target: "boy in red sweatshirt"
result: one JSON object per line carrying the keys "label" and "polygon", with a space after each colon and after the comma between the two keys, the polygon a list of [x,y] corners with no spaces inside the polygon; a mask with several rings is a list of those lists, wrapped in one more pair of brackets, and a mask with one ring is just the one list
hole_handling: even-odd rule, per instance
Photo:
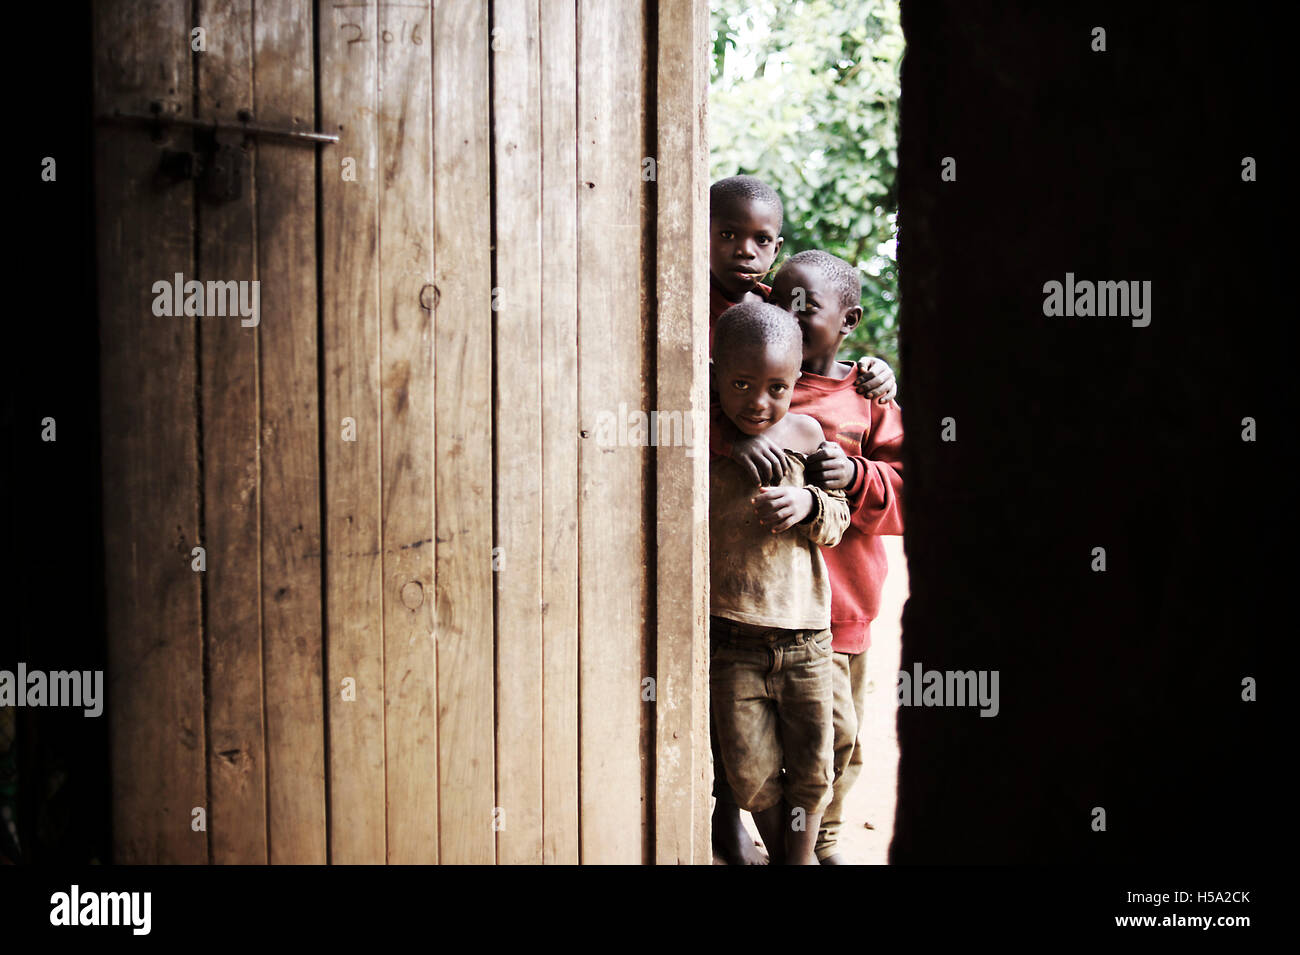
{"label": "boy in red sweatshirt", "polygon": [[[815,852],[822,864],[843,864],[838,848],[845,796],[862,770],[861,748],[857,744],[858,724],[865,704],[866,652],[870,645],[870,627],[878,612],[888,562],[880,536],[902,534],[902,428],[900,407],[891,400],[886,406],[860,396],[854,389],[855,366],[835,358],[846,335],[861,321],[860,278],[850,263],[822,251],[805,251],[788,259],[772,283],[770,302],[793,313],[801,326],[804,344],[801,374],[794,389],[790,410],[814,417],[822,427],[827,441],[807,462],[807,479],[826,488],[845,490],[851,509],[851,523],[837,547],[822,550],[832,588],[832,629],[835,667],[834,708],[834,777],[832,798],[823,815]],[[761,435],[736,441],[730,456],[766,484],[781,479],[770,471],[772,450]]]}

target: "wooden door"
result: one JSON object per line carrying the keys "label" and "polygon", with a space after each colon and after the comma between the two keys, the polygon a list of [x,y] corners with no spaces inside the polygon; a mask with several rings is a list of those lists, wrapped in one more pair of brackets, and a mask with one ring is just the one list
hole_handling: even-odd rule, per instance
{"label": "wooden door", "polygon": [[[106,2],[95,5],[96,174],[115,859],[120,862],[365,863],[708,862],[709,765],[707,734],[707,517],[703,447],[605,435],[609,421],[654,412],[703,423],[705,366],[707,5],[700,0],[615,4],[586,0],[390,2]],[[223,154],[204,153],[203,136],[173,122],[128,126],[122,113],[337,135],[328,146],[222,131]],[[179,156],[243,168],[237,190],[165,175]],[[257,313],[212,315],[213,287],[242,293]]]}

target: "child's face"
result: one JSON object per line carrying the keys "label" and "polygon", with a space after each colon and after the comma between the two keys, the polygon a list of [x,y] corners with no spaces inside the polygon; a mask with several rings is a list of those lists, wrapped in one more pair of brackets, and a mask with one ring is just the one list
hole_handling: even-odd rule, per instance
{"label": "child's face", "polygon": [[757,200],[739,199],[720,211],[710,221],[710,271],[734,301],[739,301],[771,267],[783,242],[779,234],[780,225],[776,210],[770,204]]}
{"label": "child's face", "polygon": [[794,385],[799,375],[800,354],[798,349],[786,346],[748,345],[732,350],[727,356],[714,358],[713,371],[716,388],[723,411],[739,430],[748,435],[758,435],[768,430],[785,416],[789,409]]}
{"label": "child's face", "polygon": [[798,321],[803,334],[805,358],[835,357],[844,338],[857,324],[861,316],[861,306],[845,307],[841,302],[840,293],[827,279],[822,270],[813,266],[787,263],[779,272],[773,282],[770,298],[771,303],[792,312]]}

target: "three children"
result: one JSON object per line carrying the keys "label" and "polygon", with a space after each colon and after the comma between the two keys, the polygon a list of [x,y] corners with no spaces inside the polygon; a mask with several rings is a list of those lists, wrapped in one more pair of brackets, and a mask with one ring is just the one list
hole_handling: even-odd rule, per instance
{"label": "three children", "polygon": [[[810,611],[820,597],[819,576],[744,573],[744,592],[766,608],[761,619],[738,622],[732,597],[713,602],[711,683],[715,736],[714,848],[731,864],[758,864],[764,861],[741,824],[737,807],[759,807],[754,816],[772,861],[807,862],[806,848],[824,865],[844,862],[838,846],[845,797],[863,766],[856,736],[865,698],[866,654],[887,568],[880,535],[902,533],[901,413],[891,397],[895,387],[888,365],[877,375],[836,359],[844,338],[861,321],[860,281],[853,266],[825,252],[802,252],[787,261],[770,286],[760,284],[780,249],[781,207],[774,191],[751,177],[731,177],[711,189],[711,344],[718,401],[711,430],[711,476],[723,510],[711,514],[713,588],[726,594],[737,565],[749,566],[776,547],[773,541],[744,538],[725,502],[734,502],[737,470],[753,486],[770,485],[752,498],[787,553],[797,534],[816,552],[830,582],[831,677],[830,752],[821,751],[821,737],[809,729],[786,729],[792,706],[805,719],[815,719],[816,705],[800,697],[794,703],[773,694],[788,679],[811,686],[822,678],[814,651],[821,647]],[[745,354],[749,377],[738,375],[730,331],[719,342],[716,329],[740,322],[765,299],[778,308],[764,322],[783,314],[787,329],[797,329],[802,346],[798,372],[791,381],[753,377],[776,370]],[[755,710],[768,712],[766,744],[736,742],[737,722],[752,727]],[[825,802],[813,799],[814,757],[826,760],[832,788]],[[773,744],[781,751],[789,785],[775,788],[769,774]],[[826,525],[826,515],[839,514],[838,494],[842,494],[850,519],[839,535]],[[759,402],[753,389],[760,384],[789,395],[789,404]],[[817,440],[810,446],[805,416],[817,422]],[[809,495],[822,509],[815,512],[800,513]],[[737,629],[737,623],[765,628],[763,633]],[[798,496],[784,488],[812,486]],[[770,802],[779,788],[784,803]],[[748,406],[735,396],[749,394]],[[764,779],[756,794],[753,779]]]}

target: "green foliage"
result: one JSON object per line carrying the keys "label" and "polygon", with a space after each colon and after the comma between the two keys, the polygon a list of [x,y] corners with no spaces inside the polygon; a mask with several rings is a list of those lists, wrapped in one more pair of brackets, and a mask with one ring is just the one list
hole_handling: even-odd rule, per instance
{"label": "green foliage", "polygon": [[881,356],[898,370],[897,339],[898,274],[894,254],[897,217],[896,187],[899,72],[904,45],[896,0],[713,0],[713,58],[710,100],[711,178],[744,173],[756,176],[771,184],[781,196],[786,210],[783,256],[807,249],[823,249],[857,265],[863,278],[863,320],[846,345],[845,354],[855,356],[864,352]]}

